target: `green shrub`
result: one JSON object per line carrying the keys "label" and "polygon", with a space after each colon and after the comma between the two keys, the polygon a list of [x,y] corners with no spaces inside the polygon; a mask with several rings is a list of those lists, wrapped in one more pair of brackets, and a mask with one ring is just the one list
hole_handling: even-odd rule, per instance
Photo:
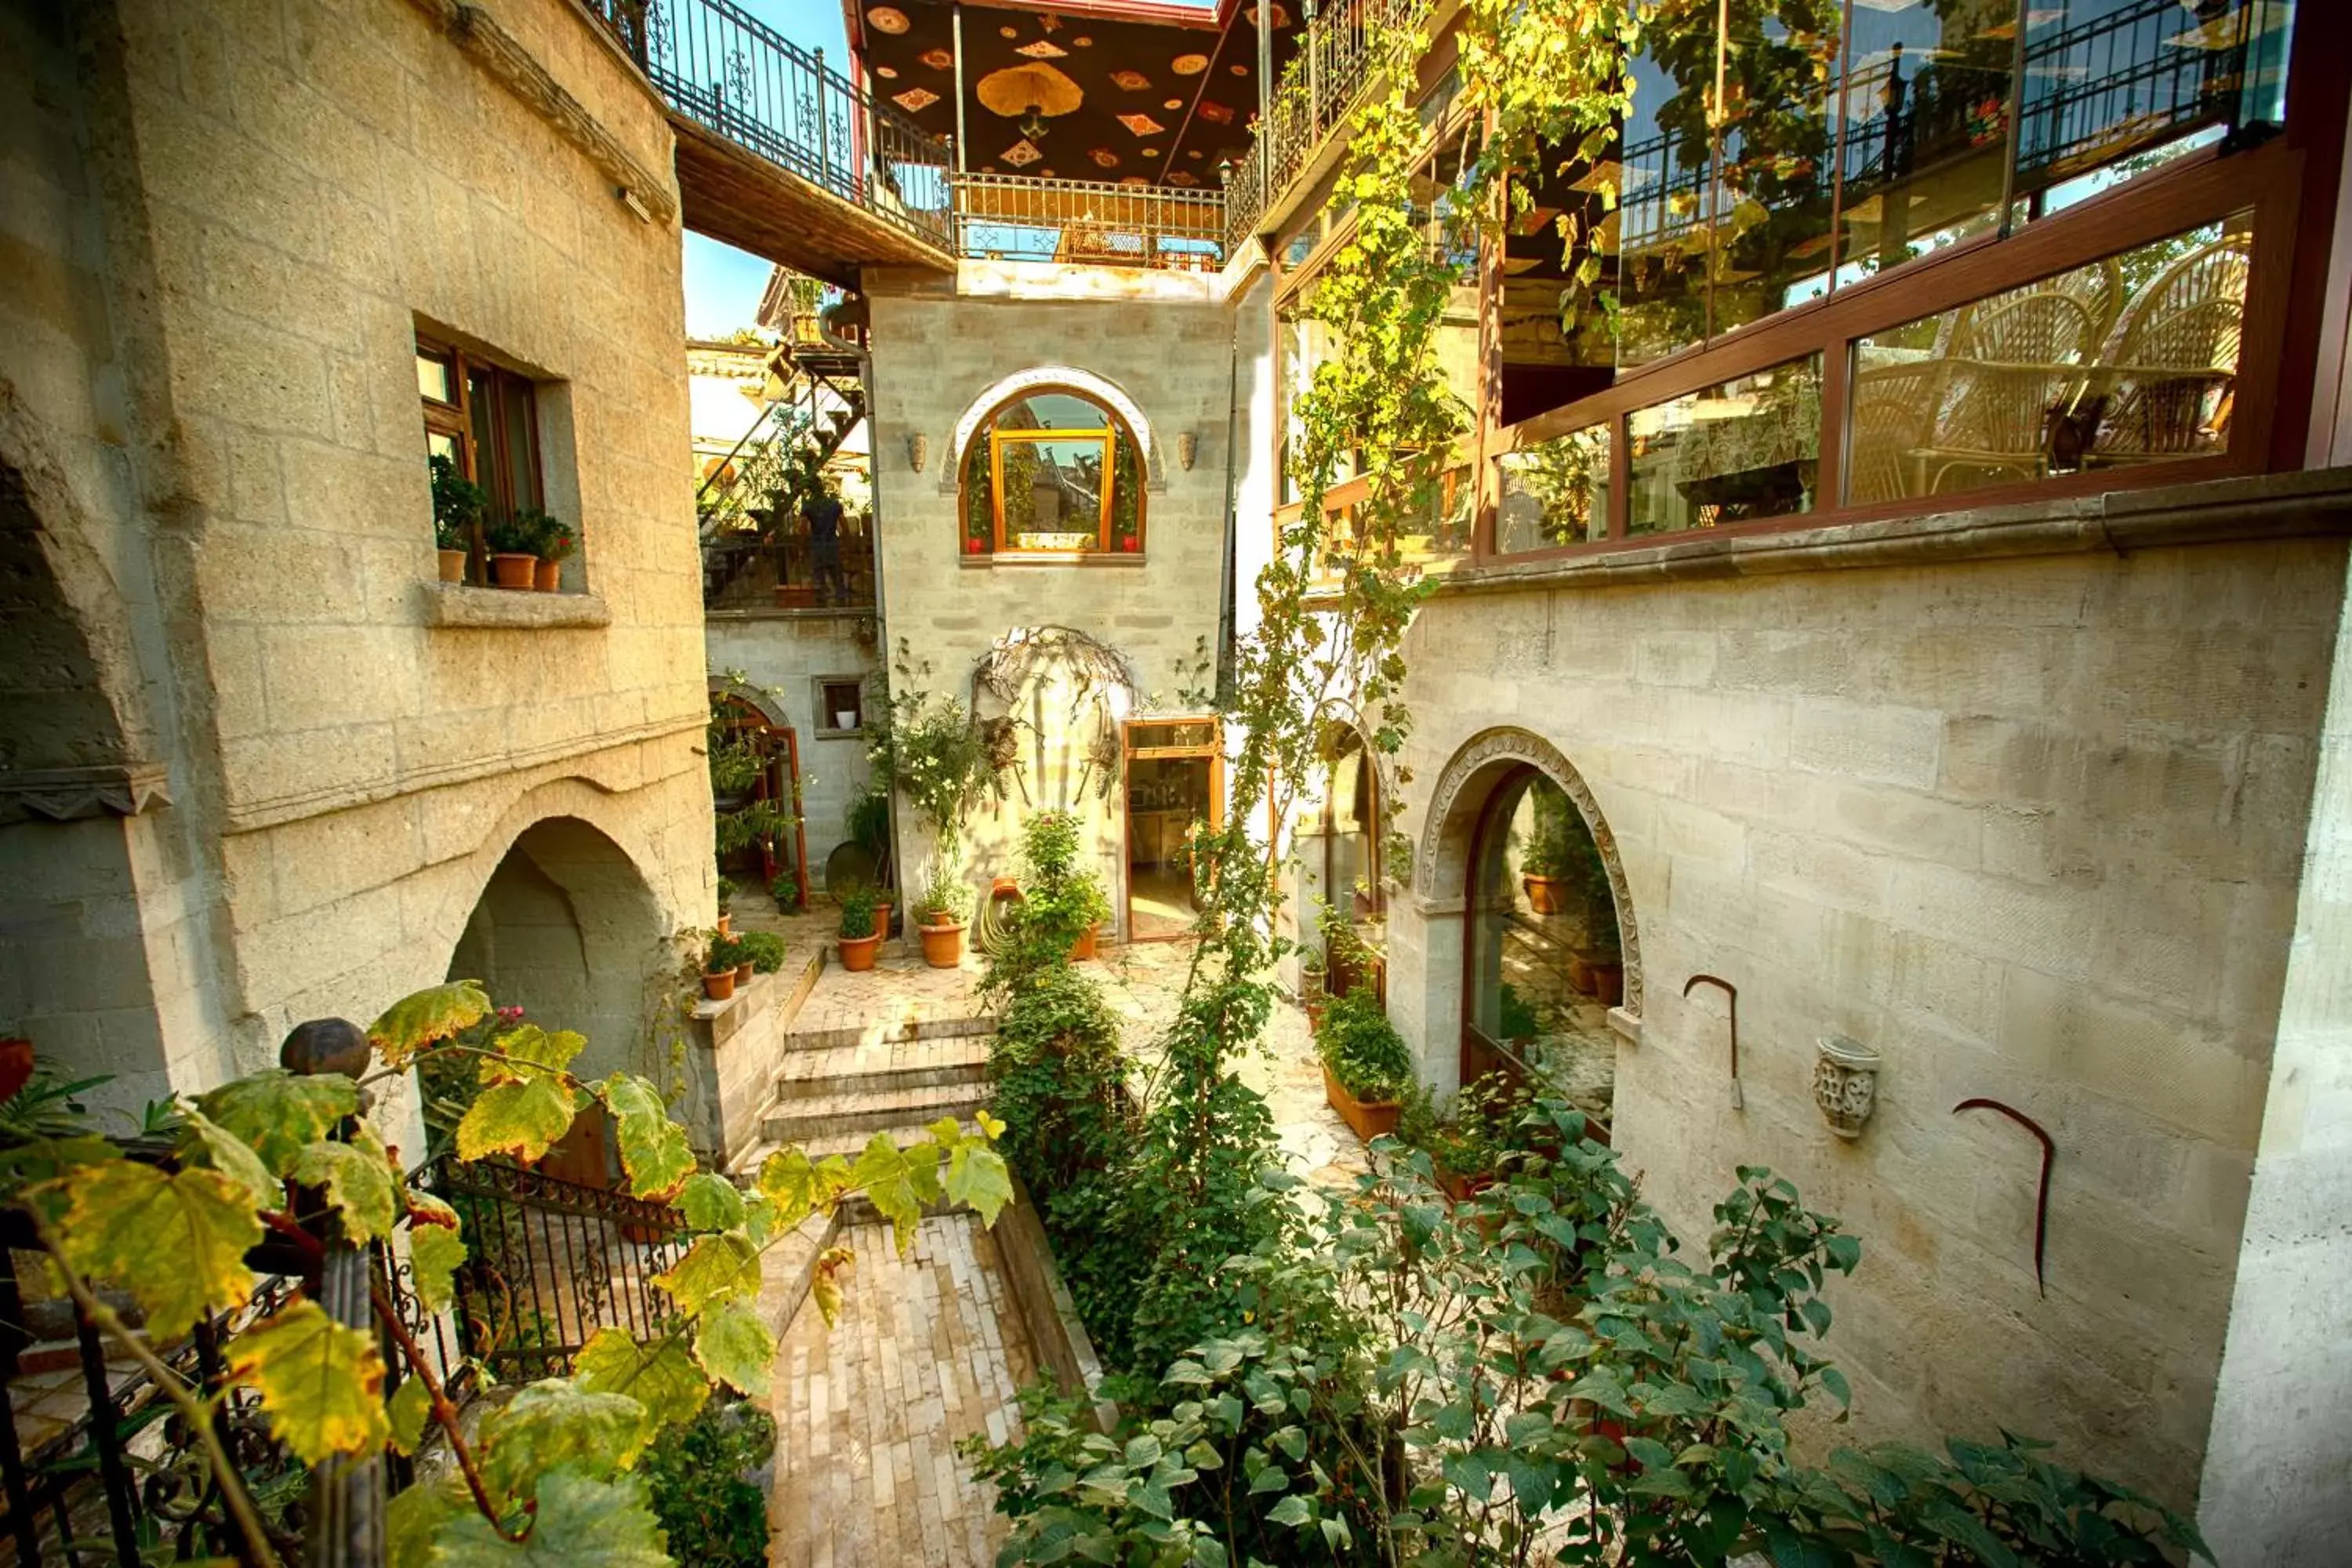
{"label": "green shrub", "polygon": [[751,959],[751,955],[745,946],[745,938],[730,935],[719,935],[713,937],[707,951],[704,966],[705,973],[715,973],[734,969]]}
{"label": "green shrub", "polygon": [[795,913],[801,906],[801,895],[797,878],[793,872],[788,870],[779,874],[770,884],[769,891],[781,913]]}
{"label": "green shrub", "polygon": [[845,941],[874,935],[879,900],[873,889],[859,888],[851,890],[841,899],[841,915],[836,933]]}
{"label": "green shrub", "polygon": [[1323,1062],[1351,1096],[1365,1101],[1393,1100],[1414,1078],[1414,1066],[1406,1045],[1374,996],[1369,991],[1357,990],[1329,1001],[1316,1043]]}
{"label": "green shrub", "polygon": [[647,1483],[653,1509],[662,1526],[673,1561],[695,1568],[766,1568],[769,1538],[766,1496],[751,1479],[772,1465],[776,1437],[775,1423],[764,1411],[741,1400],[712,1399],[688,1426],[669,1428],[641,1458],[636,1469]]}
{"label": "green shrub", "polygon": [[741,934],[734,940],[738,950],[750,959],[757,973],[772,973],[780,969],[786,954],[785,943],[781,936],[766,931],[749,931]]}
{"label": "green shrub", "polygon": [[1540,1021],[1527,997],[1507,981],[1500,988],[1498,1027],[1500,1039],[1517,1041],[1532,1038],[1541,1031]]}
{"label": "green shrub", "polygon": [[732,879],[722,874],[716,879],[716,900],[718,908],[723,912],[729,910],[733,897],[738,889]]}

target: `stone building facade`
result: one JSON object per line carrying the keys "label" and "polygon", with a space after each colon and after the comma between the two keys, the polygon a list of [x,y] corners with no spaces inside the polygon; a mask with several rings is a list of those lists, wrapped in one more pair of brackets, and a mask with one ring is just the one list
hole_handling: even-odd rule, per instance
{"label": "stone building facade", "polygon": [[[669,933],[708,919],[710,884],[699,609],[689,487],[677,192],[660,102],[610,38],[568,0],[504,0],[493,13],[430,0],[184,5],[25,2],[0,8],[9,117],[0,400],[10,656],[0,721],[0,1018],[73,1071],[114,1075],[98,1098],[123,1107],[268,1064],[291,1022],[373,1011],[460,965],[556,1022],[593,1027],[598,1058],[614,1064],[638,1050],[639,989],[665,969]],[[419,334],[498,366],[535,418],[543,505],[581,536],[559,594],[521,594],[438,581],[420,403]]]}

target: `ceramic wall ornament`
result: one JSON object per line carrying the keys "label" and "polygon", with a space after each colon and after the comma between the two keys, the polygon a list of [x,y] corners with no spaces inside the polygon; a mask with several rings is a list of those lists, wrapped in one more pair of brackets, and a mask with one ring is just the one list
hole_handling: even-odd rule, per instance
{"label": "ceramic wall ornament", "polygon": [[1198,438],[1196,432],[1181,431],[1176,437],[1177,449],[1181,466],[1184,470],[1189,471],[1193,468],[1197,453]]}
{"label": "ceramic wall ornament", "polygon": [[928,438],[923,433],[911,433],[907,438],[907,447],[909,465],[913,472],[919,473],[923,470],[928,456]]}
{"label": "ceramic wall ornament", "polygon": [[1858,1139],[1875,1105],[1875,1081],[1882,1061],[1879,1053],[1843,1036],[1833,1035],[1818,1038],[1819,1058],[1813,1073],[1813,1097],[1833,1132],[1843,1139]]}

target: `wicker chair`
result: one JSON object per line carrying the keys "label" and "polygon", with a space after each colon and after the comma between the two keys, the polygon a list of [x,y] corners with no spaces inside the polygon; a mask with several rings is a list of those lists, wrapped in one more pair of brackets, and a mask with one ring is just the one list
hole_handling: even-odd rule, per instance
{"label": "wicker chair", "polygon": [[2152,280],[2126,308],[2102,352],[2098,390],[2106,402],[2085,463],[2095,466],[2123,466],[2203,454],[2224,449],[2242,340],[2244,302],[2251,264],[2248,237],[2232,234],[2183,257]]}
{"label": "wicker chair", "polygon": [[2083,361],[2096,340],[2094,318],[2084,304],[2068,293],[2046,288],[2011,295],[1970,310],[1953,334],[1947,384],[1937,402],[1932,437],[1909,451],[1911,495],[1938,493],[1952,470],[2037,479],[2048,472],[2047,435],[2052,413],[2072,406],[2084,382]]}

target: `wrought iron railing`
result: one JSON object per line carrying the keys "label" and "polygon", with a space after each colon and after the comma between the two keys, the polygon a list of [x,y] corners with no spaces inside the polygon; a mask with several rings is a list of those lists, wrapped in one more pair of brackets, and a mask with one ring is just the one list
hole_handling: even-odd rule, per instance
{"label": "wrought iron railing", "polygon": [[469,1255],[455,1279],[457,1333],[462,1352],[506,1380],[568,1374],[573,1356],[601,1327],[618,1327],[643,1340],[654,1337],[675,1313],[675,1305],[651,1281],[683,1257],[689,1240],[676,1212],[666,1205],[500,1163],[467,1163],[444,1156],[421,1173],[415,1183],[457,1210]]}
{"label": "wrought iron railing", "polygon": [[1235,169],[1226,186],[1227,242],[1234,247],[1255,232],[1272,205],[1340,125],[1370,81],[1373,41],[1382,29],[1415,24],[1432,9],[1430,0],[1344,0],[1314,18],[1304,32],[1299,49],[1274,91],[1252,153]]}
{"label": "wrought iron railing", "polygon": [[2058,177],[2209,125],[2237,123],[2256,0],[2205,0],[2188,7],[2179,0],[2138,0],[2138,4],[2071,27],[2028,34],[2017,165],[2021,176]]}
{"label": "wrought iron railing", "polygon": [[956,251],[965,258],[1036,260],[1158,268],[1214,270],[1226,256],[1225,197],[1218,193],[972,173],[954,177]]}
{"label": "wrought iron railing", "polygon": [[726,0],[588,0],[678,114],[864,208],[918,238],[946,247],[953,237],[948,198],[949,147],[826,66],[822,51],[806,51]]}
{"label": "wrought iron railing", "polygon": [[[830,562],[796,520],[788,520],[772,534],[749,531],[723,533],[703,545],[704,599],[706,611],[845,608],[871,610],[876,602],[877,582],[873,537],[861,520],[845,519]],[[837,573],[825,569],[837,563]]]}

